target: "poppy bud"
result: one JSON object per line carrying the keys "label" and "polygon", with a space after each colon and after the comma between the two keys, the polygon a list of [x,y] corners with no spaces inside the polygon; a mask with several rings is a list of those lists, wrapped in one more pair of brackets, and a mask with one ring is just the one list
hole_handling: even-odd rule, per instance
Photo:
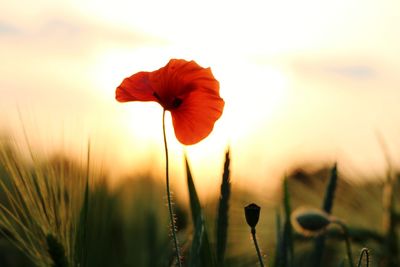
{"label": "poppy bud", "polygon": [[332,221],[329,215],[325,212],[321,210],[317,209],[309,209],[301,208],[292,213],[292,223],[295,229],[299,232],[305,235],[316,235],[325,230],[326,228]]}
{"label": "poppy bud", "polygon": [[251,204],[250,204],[244,208],[246,220],[248,225],[252,228],[253,228],[257,225],[259,218],[260,211],[260,207],[257,205],[253,203]]}

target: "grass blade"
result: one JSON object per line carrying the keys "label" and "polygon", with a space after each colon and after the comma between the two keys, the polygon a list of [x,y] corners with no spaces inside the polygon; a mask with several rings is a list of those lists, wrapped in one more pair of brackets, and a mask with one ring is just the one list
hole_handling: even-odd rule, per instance
{"label": "grass blade", "polygon": [[200,265],[190,265],[193,266],[216,266],[215,261],[211,249],[208,236],[206,229],[203,215],[200,203],[194,184],[187,157],[185,155],[185,161],[187,176],[187,180],[189,195],[192,218],[195,228],[195,232],[193,240],[192,247],[200,246],[199,247],[199,253],[200,257],[196,257],[196,255],[191,255],[192,259],[194,257],[198,258],[198,261],[194,261]]}
{"label": "grass blade", "polygon": [[329,214],[331,213],[333,207],[333,203],[336,189],[337,183],[337,177],[338,179],[337,170],[337,165],[335,164],[332,169],[330,179],[327,187],[323,205],[323,210]]}
{"label": "grass blade", "polygon": [[221,186],[217,217],[216,230],[216,250],[217,260],[220,266],[223,264],[226,247],[227,239],[228,219],[229,205],[229,201],[231,189],[230,176],[230,154],[229,149],[225,155],[225,159],[224,168]]}
{"label": "grass blade", "polygon": [[89,206],[89,186],[90,164],[90,142],[88,145],[87,159],[86,180],[84,197],[79,217],[76,235],[77,233],[75,248],[75,262],[77,266],[83,267],[87,267],[87,234]]}
{"label": "grass blade", "polygon": [[293,262],[293,255],[294,251],[293,246],[293,231],[291,223],[291,212],[290,197],[287,179],[285,177],[283,184],[283,201],[285,218],[283,234],[282,243],[283,248],[282,253],[283,265],[281,266],[287,267],[291,267]]}
{"label": "grass blade", "polygon": [[69,267],[68,262],[65,254],[65,250],[61,243],[51,234],[48,234],[46,237],[47,247],[48,245],[48,251],[53,262],[52,267]]}
{"label": "grass blade", "polygon": [[86,259],[87,246],[86,242],[87,238],[87,230],[88,224],[87,224],[89,204],[89,186],[87,181],[86,185],[83,205],[82,206],[78,224],[77,229],[77,235],[75,249],[75,253],[76,265],[79,266],[83,267],[87,266]]}
{"label": "grass blade", "polygon": [[281,249],[280,249],[282,245],[282,229],[281,216],[279,210],[277,210],[276,213],[276,241],[275,254],[273,266],[276,267],[278,267],[280,263],[281,255]]}
{"label": "grass blade", "polygon": [[[333,168],[332,168],[329,182],[326,189],[324,200],[322,207],[324,211],[330,214],[332,210],[337,184],[338,175],[337,174],[337,164],[334,164]],[[323,258],[323,252],[325,244],[325,237],[326,236],[322,235],[318,237],[317,237],[315,241],[315,254],[314,258],[315,262],[314,266],[317,267],[321,266],[322,256]]]}
{"label": "grass blade", "polygon": [[190,257],[189,266],[201,266],[201,250],[204,233],[204,226],[202,218],[201,217],[197,217],[197,221],[195,223],[195,228],[194,235],[190,252]]}

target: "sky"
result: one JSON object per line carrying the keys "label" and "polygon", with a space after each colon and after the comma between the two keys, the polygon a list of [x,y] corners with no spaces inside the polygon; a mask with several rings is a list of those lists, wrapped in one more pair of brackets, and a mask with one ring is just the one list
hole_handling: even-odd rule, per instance
{"label": "sky", "polygon": [[116,103],[115,89],[125,77],[142,70],[151,71],[164,66],[171,57],[194,60],[204,67],[210,67],[220,83],[220,92],[226,103],[224,113],[209,137],[194,146],[184,147],[176,141],[171,124],[167,125],[173,174],[178,185],[183,181],[183,152],[188,154],[199,187],[204,188],[219,184],[226,148],[231,148],[233,182],[239,185],[257,185],[261,191],[275,183],[295,166],[311,163],[332,164],[337,161],[341,172],[357,177],[380,175],[386,167],[381,142],[386,144],[394,165],[400,164],[400,113],[398,109],[400,77],[400,2],[395,0],[299,1],[212,1],[91,1],[64,0],[16,1],[2,1],[2,15],[0,19],[0,128],[18,138],[26,131],[31,146],[48,154],[58,150],[83,158],[89,141],[98,165],[103,165],[114,177],[134,172],[148,172],[162,175],[164,161],[161,125],[162,109],[155,103]]}

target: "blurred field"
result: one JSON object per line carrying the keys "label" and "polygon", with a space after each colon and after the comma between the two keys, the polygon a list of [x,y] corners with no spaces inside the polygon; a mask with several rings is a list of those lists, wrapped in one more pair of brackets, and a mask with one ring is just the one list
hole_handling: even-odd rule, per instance
{"label": "blurred field", "polygon": [[[118,185],[111,187],[104,172],[91,166],[90,157],[77,161],[65,155],[56,155],[49,157],[38,155],[33,150],[29,157],[20,154],[18,148],[5,138],[0,145],[0,177],[1,181],[0,206],[0,266],[18,267],[43,266],[172,266],[174,261],[173,247],[169,237],[169,224],[165,196],[164,184],[159,184],[154,177],[125,177]],[[250,203],[257,203],[261,208],[260,220],[257,226],[257,235],[266,266],[348,266],[342,232],[332,225],[325,233],[326,243],[321,265],[315,265],[315,237],[307,237],[293,231],[287,213],[301,206],[321,208],[326,197],[326,186],[332,178],[332,166],[294,169],[287,177],[288,194],[284,195],[282,190],[272,195],[255,194],[232,185],[229,181],[235,179],[235,174],[229,174],[229,161],[221,169],[222,193],[207,201],[200,199],[200,209],[195,209],[196,201],[189,186],[189,200],[174,195],[178,234],[184,257],[184,266],[257,266],[258,262],[250,234],[250,229],[245,220],[243,208]],[[397,224],[400,217],[396,207],[399,201],[397,195],[399,190],[395,170],[390,170],[390,181],[385,176],[368,179],[369,183],[356,183],[340,175],[340,165],[339,174],[334,194],[332,214],[345,222],[350,230],[354,260],[357,264],[360,250],[364,247],[368,248],[372,257],[369,266],[399,266],[398,253]],[[221,224],[223,212],[227,212],[227,225]],[[200,213],[204,221],[194,222],[195,215]],[[225,199],[228,206],[221,208],[221,199]],[[196,174],[192,172],[194,184],[196,184]]]}

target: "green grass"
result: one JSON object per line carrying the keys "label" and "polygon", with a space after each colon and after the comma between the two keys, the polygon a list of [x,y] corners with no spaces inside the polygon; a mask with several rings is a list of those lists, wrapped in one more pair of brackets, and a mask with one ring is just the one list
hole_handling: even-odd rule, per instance
{"label": "green grass", "polygon": [[[41,266],[70,267],[127,266],[172,266],[175,257],[170,237],[169,223],[164,194],[164,185],[151,176],[127,177],[111,189],[107,177],[90,167],[90,156],[78,163],[64,156],[42,157],[33,153],[27,158],[19,152],[16,145],[9,142],[2,142],[0,149],[0,266],[18,267]],[[243,209],[247,204],[254,202],[262,206],[260,220],[257,226],[257,237],[267,266],[348,266],[343,233],[340,228],[331,225],[318,237],[304,236],[292,228],[290,218],[292,211],[301,206],[309,206],[323,209],[346,223],[352,245],[353,263],[362,266],[394,267],[399,265],[392,255],[399,255],[397,234],[400,215],[398,209],[398,179],[378,180],[363,184],[354,184],[340,175],[340,168],[330,166],[313,171],[298,170],[289,175],[283,182],[280,195],[272,202],[263,195],[258,195],[234,186],[235,177],[231,172],[230,152],[227,152],[221,170],[219,194],[207,201],[200,198],[196,189],[196,174],[191,171],[188,157],[185,162],[188,197],[187,203],[178,195],[174,197],[174,207],[184,266],[257,266],[258,262],[248,227],[245,221]],[[387,191],[391,192],[389,205],[381,202]],[[358,258],[362,250],[363,258]],[[369,249],[367,254],[363,248]]]}
{"label": "green grass", "polygon": [[43,162],[32,154],[29,162],[24,161],[21,156],[6,143],[0,150],[0,164],[3,174],[0,180],[0,188],[3,195],[0,205],[0,226],[4,233],[15,246],[26,254],[36,266],[48,266],[52,264],[52,260],[47,248],[47,238],[49,234],[57,240],[64,249],[68,262],[74,262],[76,234],[78,228],[77,221],[81,208],[84,194],[85,171],[78,167],[79,165],[63,158],[54,158],[47,162]]}

